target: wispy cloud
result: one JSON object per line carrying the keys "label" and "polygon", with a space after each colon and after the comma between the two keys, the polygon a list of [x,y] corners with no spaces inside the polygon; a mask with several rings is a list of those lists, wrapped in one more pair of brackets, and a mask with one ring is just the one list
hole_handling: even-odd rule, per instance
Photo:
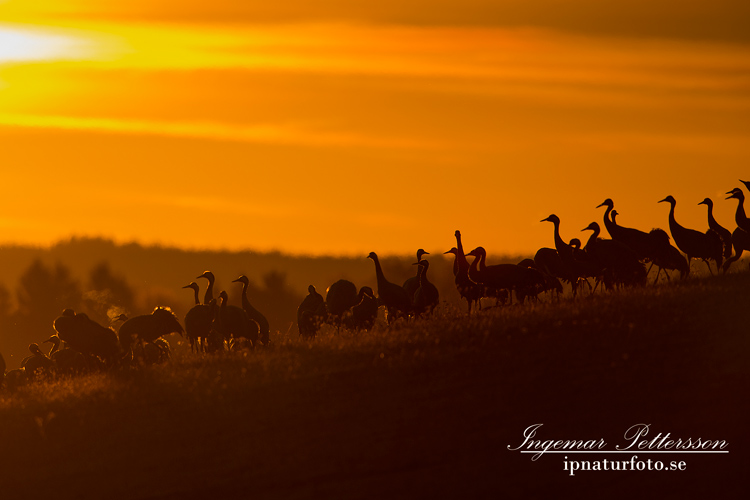
{"label": "wispy cloud", "polygon": [[266,144],[289,144],[314,147],[319,146],[331,147],[336,146],[346,146],[402,148],[438,148],[438,144],[415,140],[372,136],[315,130],[307,127],[293,124],[244,125],[215,122],[177,121],[157,121],[41,115],[21,114],[0,114],[0,125],[14,127],[41,128],[127,134],[141,134],[198,139],[231,141]]}

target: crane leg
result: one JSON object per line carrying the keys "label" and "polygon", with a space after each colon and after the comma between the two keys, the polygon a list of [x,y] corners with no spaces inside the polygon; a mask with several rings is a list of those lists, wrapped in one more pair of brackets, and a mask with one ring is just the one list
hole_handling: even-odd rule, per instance
{"label": "crane leg", "polygon": [[[711,268],[710,263],[708,259],[704,259],[704,261],[707,265],[711,276],[712,275],[713,277],[713,273]],[[717,273],[718,271],[718,264],[717,266]]]}

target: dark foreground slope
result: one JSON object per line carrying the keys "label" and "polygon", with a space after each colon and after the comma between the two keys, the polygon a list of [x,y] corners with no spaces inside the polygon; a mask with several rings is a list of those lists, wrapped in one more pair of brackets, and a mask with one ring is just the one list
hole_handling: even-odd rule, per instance
{"label": "dark foreground slope", "polygon": [[[737,274],[655,288],[596,296],[579,301],[486,311],[471,318],[445,313],[436,319],[358,336],[329,334],[310,344],[291,339],[266,352],[199,359],[178,359],[165,366],[129,373],[110,374],[28,388],[13,395],[3,393],[0,400],[0,492],[1,498],[562,498],[575,495],[581,498],[740,498],[748,491],[741,467],[747,462],[748,368],[750,310],[747,306],[750,275]],[[727,440],[729,455],[643,455],[639,459],[686,460],[686,472],[581,472],[571,478],[563,469],[563,455],[545,455],[537,461],[506,448],[520,444],[524,427],[541,422],[540,439],[604,439],[610,448],[624,443],[624,430],[637,423],[652,424],[652,434],[670,432],[673,437]]]}

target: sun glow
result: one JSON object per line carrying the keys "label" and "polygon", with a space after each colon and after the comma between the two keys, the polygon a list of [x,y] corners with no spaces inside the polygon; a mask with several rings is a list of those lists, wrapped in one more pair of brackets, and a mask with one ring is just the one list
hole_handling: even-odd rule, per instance
{"label": "sun glow", "polygon": [[36,61],[74,60],[90,57],[94,51],[94,44],[88,40],[68,34],[58,33],[53,31],[47,32],[22,28],[0,25],[0,64]]}

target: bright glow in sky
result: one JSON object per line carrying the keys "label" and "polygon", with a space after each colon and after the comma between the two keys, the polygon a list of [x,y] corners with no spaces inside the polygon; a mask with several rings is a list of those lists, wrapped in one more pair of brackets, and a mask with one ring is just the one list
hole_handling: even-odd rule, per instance
{"label": "bright glow in sky", "polygon": [[[404,21],[397,6],[385,1],[377,12],[349,12],[342,2],[323,2],[322,13],[293,16],[295,1],[280,2],[290,9],[256,12],[240,1],[222,0],[213,11],[205,3],[164,0],[106,7],[90,1],[60,2],[45,0],[32,8],[14,0],[0,5],[0,14],[19,23],[0,25],[0,133],[7,190],[0,202],[0,241],[46,244],[71,235],[92,235],[197,248],[247,248],[317,254],[413,253],[415,248],[451,248],[454,229],[462,229],[467,246],[483,244],[491,253],[527,253],[552,244],[552,226],[538,221],[553,212],[561,217],[563,238],[582,237],[581,229],[604,213],[593,208],[609,196],[615,200],[621,224],[647,229],[667,226],[668,207],[655,203],[670,193],[677,199],[677,219],[687,226],[705,230],[705,207],[696,204],[707,196],[714,198],[716,219],[732,230],[735,205],[721,196],[746,176],[750,150],[750,44],[741,40],[664,29],[669,36],[648,36],[599,20],[580,27],[566,14],[508,26],[500,23]],[[416,14],[421,2],[401,3]]]}

